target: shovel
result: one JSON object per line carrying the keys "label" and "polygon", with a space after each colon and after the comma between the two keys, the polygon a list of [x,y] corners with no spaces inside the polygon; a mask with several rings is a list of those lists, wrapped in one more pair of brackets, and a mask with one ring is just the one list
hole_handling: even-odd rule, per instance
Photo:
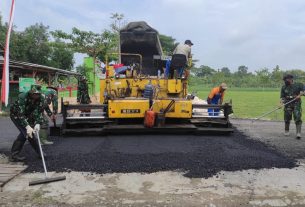
{"label": "shovel", "polygon": [[48,174],[45,162],[44,156],[41,145],[40,141],[39,134],[38,132],[34,132],[35,137],[37,138],[40,151],[40,153],[43,165],[45,176],[43,179],[40,179],[29,182],[30,187],[31,185],[35,185],[47,183],[59,181],[64,180],[66,180],[66,176],[53,177],[53,178],[48,177]]}

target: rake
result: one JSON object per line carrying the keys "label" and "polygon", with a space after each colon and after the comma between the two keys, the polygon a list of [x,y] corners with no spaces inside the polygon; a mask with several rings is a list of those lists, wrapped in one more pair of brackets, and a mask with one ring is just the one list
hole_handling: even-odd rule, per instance
{"label": "rake", "polygon": [[35,131],[34,134],[38,141],[40,152],[41,157],[43,165],[45,175],[43,179],[40,179],[34,180],[30,182],[29,183],[30,186],[33,185],[43,184],[52,182],[61,181],[66,179],[66,176],[50,177],[48,177],[48,174],[45,162],[44,155],[42,149],[40,140],[39,135],[39,133]]}
{"label": "rake", "polygon": [[255,121],[259,120],[264,117],[274,112],[275,111],[276,111],[289,104],[293,102],[297,99],[299,98],[297,97],[284,104],[272,110],[265,113],[260,116],[255,118],[255,119],[252,120],[252,123]]}

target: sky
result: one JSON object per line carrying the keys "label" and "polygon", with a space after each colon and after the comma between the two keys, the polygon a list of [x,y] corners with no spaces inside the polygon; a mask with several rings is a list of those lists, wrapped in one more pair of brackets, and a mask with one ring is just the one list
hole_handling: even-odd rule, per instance
{"label": "sky", "polygon": [[[159,33],[171,36],[179,42],[189,39],[194,43],[192,48],[193,58],[199,60],[198,65],[207,65],[213,68],[229,67],[232,71],[236,71],[239,65],[246,65],[251,72],[266,67],[272,70],[277,64],[282,69],[305,69],[305,0],[299,0],[110,0],[15,0],[16,4],[14,24],[17,26],[17,30],[22,30],[26,27],[38,22],[50,26],[50,30],[58,29],[71,32],[72,27],[99,32],[109,28],[111,21],[110,17],[112,13],[123,13],[127,22],[136,21],[145,21],[151,26],[159,31]],[[0,13],[7,22],[11,0],[0,0]],[[80,63],[80,56],[76,56],[76,61]]]}

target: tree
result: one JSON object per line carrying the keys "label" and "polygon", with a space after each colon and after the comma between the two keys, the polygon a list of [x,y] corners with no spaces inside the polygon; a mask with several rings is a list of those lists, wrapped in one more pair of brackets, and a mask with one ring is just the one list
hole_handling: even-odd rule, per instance
{"label": "tree", "polygon": [[174,38],[173,37],[160,34],[159,36],[161,44],[164,54],[169,56],[172,55],[173,52],[175,48],[178,44]]}
{"label": "tree", "polygon": [[6,27],[2,22],[2,17],[0,14],[0,50],[3,50],[4,49],[5,41],[6,33],[7,29]]}
{"label": "tree", "polygon": [[[24,31],[16,31],[14,26],[11,34],[10,55],[12,59],[22,61],[54,67],[70,70],[73,68],[74,61],[73,60],[73,52],[65,47],[64,44],[60,44],[54,45],[50,45],[50,35],[48,31],[49,27],[44,25],[41,23],[27,27]],[[0,44],[4,46],[5,38],[7,30],[7,25],[3,25],[0,17]]]}
{"label": "tree", "polygon": [[44,65],[48,65],[49,60],[49,56],[51,52],[51,49],[48,43],[49,39],[48,26],[44,26],[42,23],[38,24],[33,25],[26,28],[24,32],[21,33],[21,37],[22,43],[20,40],[19,42],[20,46],[24,49],[23,53],[25,54],[25,61]]}
{"label": "tree", "polygon": [[[64,40],[66,42],[66,46],[70,48],[75,52],[86,54],[91,57],[95,58],[96,60],[97,56],[101,57],[101,61],[105,61],[105,55],[107,52],[111,52],[114,47],[115,49],[115,42],[112,40],[115,38],[114,34],[110,31],[109,30],[105,30],[101,33],[94,33],[91,31],[84,31],[80,30],[77,28],[73,27],[72,29],[72,33],[70,34],[64,32],[59,30],[52,32],[52,35],[56,38],[60,40]],[[102,56],[98,56],[101,55],[102,53]]]}
{"label": "tree", "polygon": [[270,87],[271,84],[270,79],[271,75],[268,69],[269,68],[263,68],[263,69],[256,71],[255,71],[258,82],[257,82],[259,86],[264,87]]}
{"label": "tree", "polygon": [[[60,40],[62,39],[66,42],[66,46],[70,48],[75,52],[84,53],[88,55],[93,58],[93,62],[95,63],[98,56],[102,61],[105,61],[106,55],[110,52],[114,52],[113,50],[116,46],[116,41],[112,41],[116,38],[114,33],[108,30],[105,30],[101,33],[94,33],[91,31],[83,31],[74,27],[71,34],[69,34],[59,30],[51,33],[56,38]],[[93,83],[93,92],[95,95],[95,74],[96,76],[95,64],[93,64],[93,70],[94,74]]]}
{"label": "tree", "polygon": [[59,68],[68,70],[72,70],[74,63],[75,63],[73,57],[74,59],[74,52],[70,49],[66,47],[65,43],[57,39],[56,41],[55,39],[55,44],[52,44],[50,58],[50,64],[51,66]]}
{"label": "tree", "polygon": [[[112,13],[110,18],[112,19],[112,23],[110,25],[111,31],[113,34],[113,39],[112,37],[113,45],[113,51],[116,53],[120,53],[120,30],[127,25],[127,23],[124,19],[124,14],[114,13]],[[117,56],[113,55],[109,55],[112,60],[117,60]]]}
{"label": "tree", "polygon": [[247,67],[243,65],[238,67],[237,75],[240,77],[246,76],[248,73],[248,67]]}
{"label": "tree", "polygon": [[[10,43],[10,57],[13,58],[14,58],[14,53],[24,53],[24,49],[22,49],[21,44],[18,44],[21,40],[22,39],[20,33],[19,33],[15,31],[16,27],[15,28],[14,24],[11,32]],[[2,17],[0,14],[0,50],[2,50],[4,51],[6,39],[7,32],[8,28],[8,24],[2,22]]]}
{"label": "tree", "polygon": [[76,66],[76,72],[81,73],[79,74],[85,75],[85,67],[83,65],[80,65]]}
{"label": "tree", "polygon": [[275,65],[277,66],[272,70],[271,77],[271,79],[273,84],[271,85],[274,87],[280,87],[282,82],[283,72],[280,68],[279,65]]}
{"label": "tree", "polygon": [[224,82],[228,83],[227,79],[224,73],[220,72],[217,72],[213,74],[210,79],[211,79],[211,83],[215,86],[223,82]]}
{"label": "tree", "polygon": [[119,33],[122,28],[127,24],[125,20],[124,22],[124,14],[114,13],[112,13],[110,18],[114,21],[110,24],[110,26],[113,32]]}
{"label": "tree", "polygon": [[221,73],[225,74],[227,76],[231,74],[230,69],[228,67],[224,67],[220,69]]}
{"label": "tree", "polygon": [[198,68],[194,68],[193,71],[194,72],[196,76],[201,77],[205,77],[213,75],[216,71],[215,69],[209,67],[209,66],[202,65]]}

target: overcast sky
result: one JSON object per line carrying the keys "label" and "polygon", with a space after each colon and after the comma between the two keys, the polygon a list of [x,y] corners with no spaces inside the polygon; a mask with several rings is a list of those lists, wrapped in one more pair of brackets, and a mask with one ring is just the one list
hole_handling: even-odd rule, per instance
{"label": "overcast sky", "polygon": [[[109,28],[111,13],[124,13],[126,21],[138,21],[143,20],[163,34],[173,36],[177,41],[182,42],[186,39],[191,39],[194,44],[192,51],[194,59],[199,59],[199,65],[207,65],[215,68],[228,67],[234,72],[240,64],[248,66],[250,71],[254,71],[264,67],[273,68],[278,64],[283,69],[305,69],[305,0],[299,0],[110,0],[16,0],[16,6],[14,23],[20,30],[37,22],[49,25],[51,30],[60,29],[70,33],[72,27],[99,32],[103,29]],[[0,0],[0,10],[5,22],[7,19],[11,0]]]}

